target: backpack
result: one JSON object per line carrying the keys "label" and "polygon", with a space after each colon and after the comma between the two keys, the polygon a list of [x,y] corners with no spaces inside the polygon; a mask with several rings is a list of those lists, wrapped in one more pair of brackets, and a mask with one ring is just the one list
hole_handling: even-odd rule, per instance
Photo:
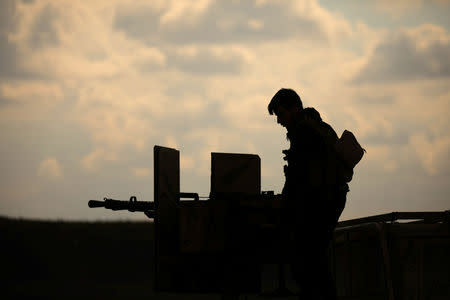
{"label": "backpack", "polygon": [[361,147],[353,133],[345,129],[340,138],[339,139],[333,128],[327,123],[322,120],[319,113],[313,108],[309,107],[304,109],[304,112],[307,118],[307,123],[318,131],[323,138],[327,146],[328,158],[327,174],[325,179],[327,183],[332,185],[335,184],[348,183],[352,180],[354,167],[357,165],[362,158],[366,150]]}
{"label": "backpack", "polygon": [[341,166],[341,173],[340,175],[343,181],[347,183],[351,181],[353,176],[353,169],[359,162],[362,158],[366,150],[360,146],[353,133],[345,129],[341,136],[337,141],[334,146],[337,157],[340,161],[343,166]]}

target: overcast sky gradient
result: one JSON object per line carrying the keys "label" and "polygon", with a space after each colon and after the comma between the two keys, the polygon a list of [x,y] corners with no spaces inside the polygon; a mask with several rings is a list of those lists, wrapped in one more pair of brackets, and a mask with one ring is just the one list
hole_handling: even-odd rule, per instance
{"label": "overcast sky gradient", "polygon": [[450,2],[445,0],[303,1],[214,1],[210,0],[94,1],[23,1],[1,0],[0,5],[0,215],[14,217],[73,220],[146,219],[144,215],[87,208],[87,200],[105,197],[128,199],[132,194],[145,201],[153,201],[153,145],[176,147],[181,153],[181,191],[209,194],[210,152],[256,153],[261,156],[263,190],[281,191],[283,182],[281,150],[288,147],[284,131],[267,112],[267,103],[280,87],[294,88],[300,95],[305,106],[314,106],[339,134],[345,129],[352,130],[368,153],[357,167],[342,220],[393,211],[450,210]]}

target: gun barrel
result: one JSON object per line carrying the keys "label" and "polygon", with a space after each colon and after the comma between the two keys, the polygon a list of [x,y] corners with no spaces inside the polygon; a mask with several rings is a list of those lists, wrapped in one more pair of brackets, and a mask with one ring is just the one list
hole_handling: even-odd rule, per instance
{"label": "gun barrel", "polygon": [[130,198],[130,201],[126,201],[110,199],[106,198],[102,201],[96,200],[90,200],[87,205],[91,208],[102,207],[116,211],[117,210],[128,210],[132,212],[139,211],[143,212],[153,210],[155,209],[154,202],[137,201],[135,196]]}
{"label": "gun barrel", "polygon": [[106,210],[107,209],[110,209],[114,211],[121,210],[129,210],[131,202],[130,201],[126,201],[109,199],[105,199],[104,201]]}
{"label": "gun barrel", "polygon": [[91,208],[101,207],[105,207],[105,202],[96,200],[89,200],[88,205]]}

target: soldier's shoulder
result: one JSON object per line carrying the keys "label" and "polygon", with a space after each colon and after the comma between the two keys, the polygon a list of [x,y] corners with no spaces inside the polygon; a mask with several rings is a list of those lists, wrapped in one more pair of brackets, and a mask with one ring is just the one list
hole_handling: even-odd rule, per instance
{"label": "soldier's shoulder", "polygon": [[294,142],[299,142],[304,143],[301,141],[307,141],[311,142],[316,139],[320,137],[320,133],[312,122],[305,120],[296,120],[296,121],[293,127],[288,131],[287,136],[290,141],[296,143]]}
{"label": "soldier's shoulder", "polygon": [[296,125],[296,129],[300,132],[307,134],[320,134],[320,128],[321,124],[320,123],[321,121],[316,120],[307,116],[306,117],[298,119],[295,125]]}

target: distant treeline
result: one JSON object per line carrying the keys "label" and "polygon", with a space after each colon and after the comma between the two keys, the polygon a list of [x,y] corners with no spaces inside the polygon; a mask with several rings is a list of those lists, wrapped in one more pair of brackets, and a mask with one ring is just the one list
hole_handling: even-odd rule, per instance
{"label": "distant treeline", "polygon": [[154,239],[152,222],[66,222],[11,219],[0,217],[0,252],[2,272],[1,281],[5,286],[1,293],[9,298],[35,297],[44,298],[67,298],[96,297],[107,298],[146,297],[152,293],[153,287]]}

